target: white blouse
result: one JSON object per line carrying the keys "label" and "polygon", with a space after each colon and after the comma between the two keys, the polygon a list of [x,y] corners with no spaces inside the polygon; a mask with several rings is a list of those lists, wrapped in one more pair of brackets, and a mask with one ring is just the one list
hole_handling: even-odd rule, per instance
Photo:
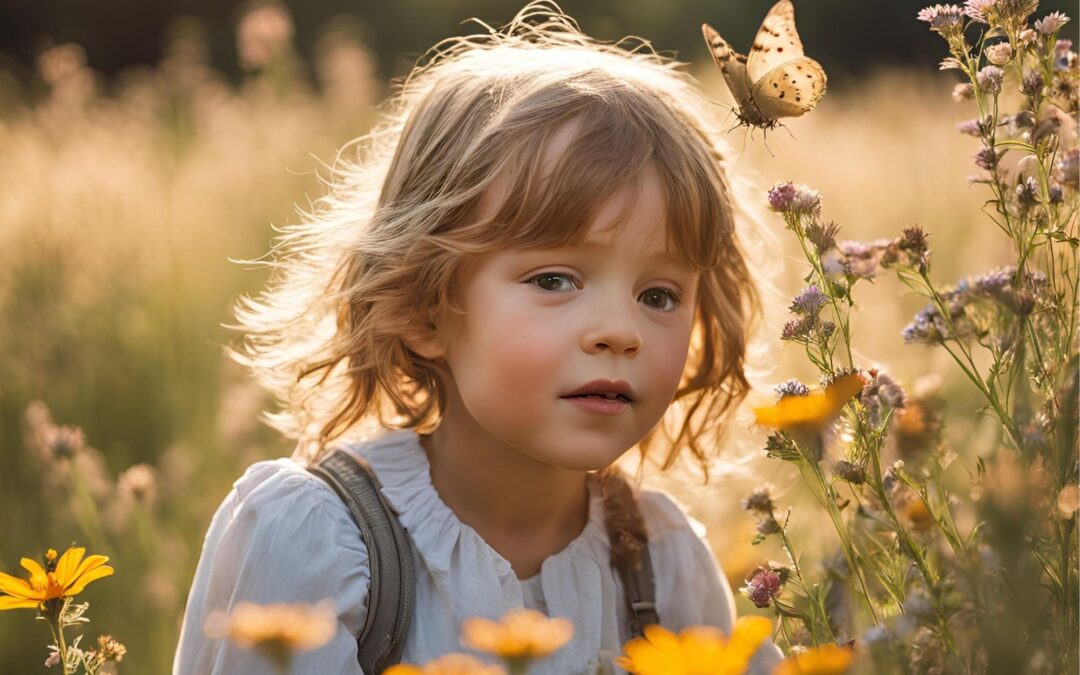
{"label": "white blouse", "polygon": [[[415,545],[416,608],[404,647],[402,662],[420,664],[452,651],[469,651],[459,644],[459,626],[468,616],[497,619],[513,608],[528,607],[572,620],[576,631],[570,642],[531,670],[531,675],[565,675],[593,672],[598,664],[620,654],[629,637],[621,581],[611,565],[598,479],[590,473],[587,483],[590,494],[588,525],[562,550],[544,560],[539,575],[519,581],[508,562],[450,510],[432,485],[428,460],[415,430],[392,430],[377,438],[346,447],[366,459],[379,479],[382,492]],[[214,609],[228,610],[239,602],[312,602],[333,597],[338,613],[338,632],[326,647],[296,655],[293,672],[363,675],[357,663],[356,637],[363,626],[369,585],[368,553],[345,504],[325,483],[290,458],[251,464],[224,500],[211,520],[188,599],[173,668],[174,674],[250,674],[266,672],[267,664],[256,654],[223,641],[206,638],[201,627]],[[643,489],[639,502],[647,530],[655,576],[657,609],[662,625],[674,632],[691,625],[712,625],[730,633],[735,617],[734,593],[704,540],[704,528],[661,492]],[[755,653],[750,673],[768,675],[783,653],[769,640]]]}

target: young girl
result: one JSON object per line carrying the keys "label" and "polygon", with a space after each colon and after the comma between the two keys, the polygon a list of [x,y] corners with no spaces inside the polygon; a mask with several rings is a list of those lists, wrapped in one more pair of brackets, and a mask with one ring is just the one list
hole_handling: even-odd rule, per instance
{"label": "young girl", "polygon": [[[703,623],[731,632],[735,616],[733,592],[705,542],[703,528],[662,492],[645,490],[620,505],[603,487],[621,456],[637,445],[641,458],[668,469],[681,451],[707,460],[703,445],[715,447],[734,409],[749,390],[744,364],[748,334],[761,305],[736,229],[750,223],[726,172],[722,141],[690,77],[648,49],[631,51],[589,39],[552,4],[528,5],[505,30],[436,44],[432,58],[407,78],[385,123],[363,139],[359,163],[346,165],[319,210],[284,235],[277,277],[259,300],[243,300],[236,313],[249,336],[237,358],[285,403],[274,425],[300,442],[293,458],[254,463],[236,483],[211,521],[188,601],[174,668],[177,673],[256,673],[267,667],[259,656],[203,634],[206,616],[240,603],[335,601],[338,631],[327,647],[297,655],[296,673],[358,673],[356,637],[364,623],[370,581],[367,549],[347,507],[323,481],[304,469],[332,444],[367,460],[414,548],[417,600],[401,661],[418,664],[460,650],[460,623],[468,617],[496,618],[524,606],[573,621],[573,639],[530,672],[557,675],[589,671],[601,654],[618,655],[629,638],[622,583],[610,564],[625,543],[606,534],[612,517],[640,525],[648,537],[659,622],[672,631]],[[768,641],[755,653],[750,672],[769,673],[782,654]]]}

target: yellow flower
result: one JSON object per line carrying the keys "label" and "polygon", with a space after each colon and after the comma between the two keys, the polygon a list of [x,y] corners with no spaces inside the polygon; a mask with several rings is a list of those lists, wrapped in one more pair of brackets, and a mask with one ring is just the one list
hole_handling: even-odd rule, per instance
{"label": "yellow flower", "polygon": [[934,522],[934,520],[924,501],[918,497],[913,497],[903,508],[902,512],[906,518],[910,521],[915,529],[921,531],[926,531],[930,529]]}
{"label": "yellow flower", "polygon": [[228,638],[241,647],[258,649],[277,664],[287,664],[293,652],[311,650],[321,647],[331,640],[337,629],[337,618],[333,599],[326,599],[313,606],[306,603],[280,603],[261,605],[247,602],[237,603],[230,615],[218,610],[209,616],[204,626],[204,632],[211,638]]}
{"label": "yellow flower", "polygon": [[[31,575],[27,581],[0,572],[0,610],[37,607],[44,610],[46,601],[78,595],[90,582],[114,574],[113,568],[105,565],[109,558],[101,555],[92,555],[84,559],[85,547],[68,548],[55,564],[55,569],[47,570],[34,560],[22,557],[20,564]],[[57,559],[55,550],[50,549],[45,558],[52,569],[52,561]]]}
{"label": "yellow flower", "polygon": [[755,408],[754,412],[757,424],[787,430],[796,430],[819,431],[835,418],[846,403],[861,391],[864,385],[863,377],[856,372],[840,377],[823,391],[811,393],[803,396],[795,395],[784,396],[773,406]]}
{"label": "yellow flower", "polygon": [[772,631],[771,620],[760,616],[743,616],[736,621],[730,640],[718,628],[707,626],[694,626],[684,629],[677,635],[658,625],[645,626],[644,636],[631,639],[624,647],[625,655],[617,658],[615,664],[635,675],[740,675],[745,672],[752,655]]}
{"label": "yellow flower", "polygon": [[407,665],[396,665],[384,671],[384,675],[505,675],[506,671],[500,666],[487,664],[470,655],[459,653],[450,653],[430,662],[423,666]]}
{"label": "yellow flower", "polygon": [[509,660],[530,660],[544,658],[560,648],[571,639],[574,631],[572,622],[564,618],[549,618],[537,611],[529,609],[517,609],[507,613],[499,622],[476,617],[467,619],[462,623],[462,645]]}
{"label": "yellow flower", "polygon": [[853,650],[833,643],[810,648],[803,652],[785,659],[773,671],[772,675],[841,675],[847,672],[851,665],[855,655]]}

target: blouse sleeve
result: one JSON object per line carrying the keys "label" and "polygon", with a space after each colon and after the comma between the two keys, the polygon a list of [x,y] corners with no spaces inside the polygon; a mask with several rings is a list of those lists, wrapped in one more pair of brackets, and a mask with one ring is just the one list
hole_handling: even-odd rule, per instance
{"label": "blouse sleeve", "polygon": [[269,664],[258,654],[227,641],[207,638],[202,630],[207,617],[215,610],[231,611],[237,603],[314,602],[332,597],[338,616],[337,630],[331,641],[322,648],[295,654],[292,671],[363,675],[357,661],[357,637],[365,620],[369,582],[368,554],[359,531],[351,519],[347,507],[325,483],[288,458],[254,463],[237,481],[212,518],[190,590],[173,667],[173,675],[212,674],[242,675],[268,672]]}
{"label": "blouse sleeve", "polygon": [[[729,582],[707,543],[705,525],[688,515],[666,495],[658,491],[644,490],[640,500],[642,513],[650,534],[650,551],[656,576],[657,611],[664,626],[676,632],[693,625],[708,625],[718,627],[729,636],[736,620],[735,599]],[[768,675],[783,658],[783,652],[767,638],[754,655],[749,665],[748,675]]]}

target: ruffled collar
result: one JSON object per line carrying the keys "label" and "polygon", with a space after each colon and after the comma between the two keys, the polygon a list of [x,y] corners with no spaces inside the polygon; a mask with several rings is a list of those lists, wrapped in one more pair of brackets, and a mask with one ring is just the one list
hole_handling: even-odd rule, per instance
{"label": "ruffled collar", "polygon": [[[463,523],[441,498],[432,482],[429,461],[417,433],[411,429],[389,430],[381,436],[348,444],[346,448],[367,461],[379,479],[381,491],[432,571],[449,573],[454,550],[461,538],[468,538],[475,547],[489,553],[493,564],[500,577],[515,576],[509,562],[489,545],[474,529]],[[591,472],[585,481],[589,492],[589,515],[584,530],[562,550],[545,559],[543,567],[563,567],[565,562],[581,554],[591,557],[598,565],[607,563],[596,559],[597,542],[607,549],[607,537],[604,520],[604,506],[599,479]]]}

